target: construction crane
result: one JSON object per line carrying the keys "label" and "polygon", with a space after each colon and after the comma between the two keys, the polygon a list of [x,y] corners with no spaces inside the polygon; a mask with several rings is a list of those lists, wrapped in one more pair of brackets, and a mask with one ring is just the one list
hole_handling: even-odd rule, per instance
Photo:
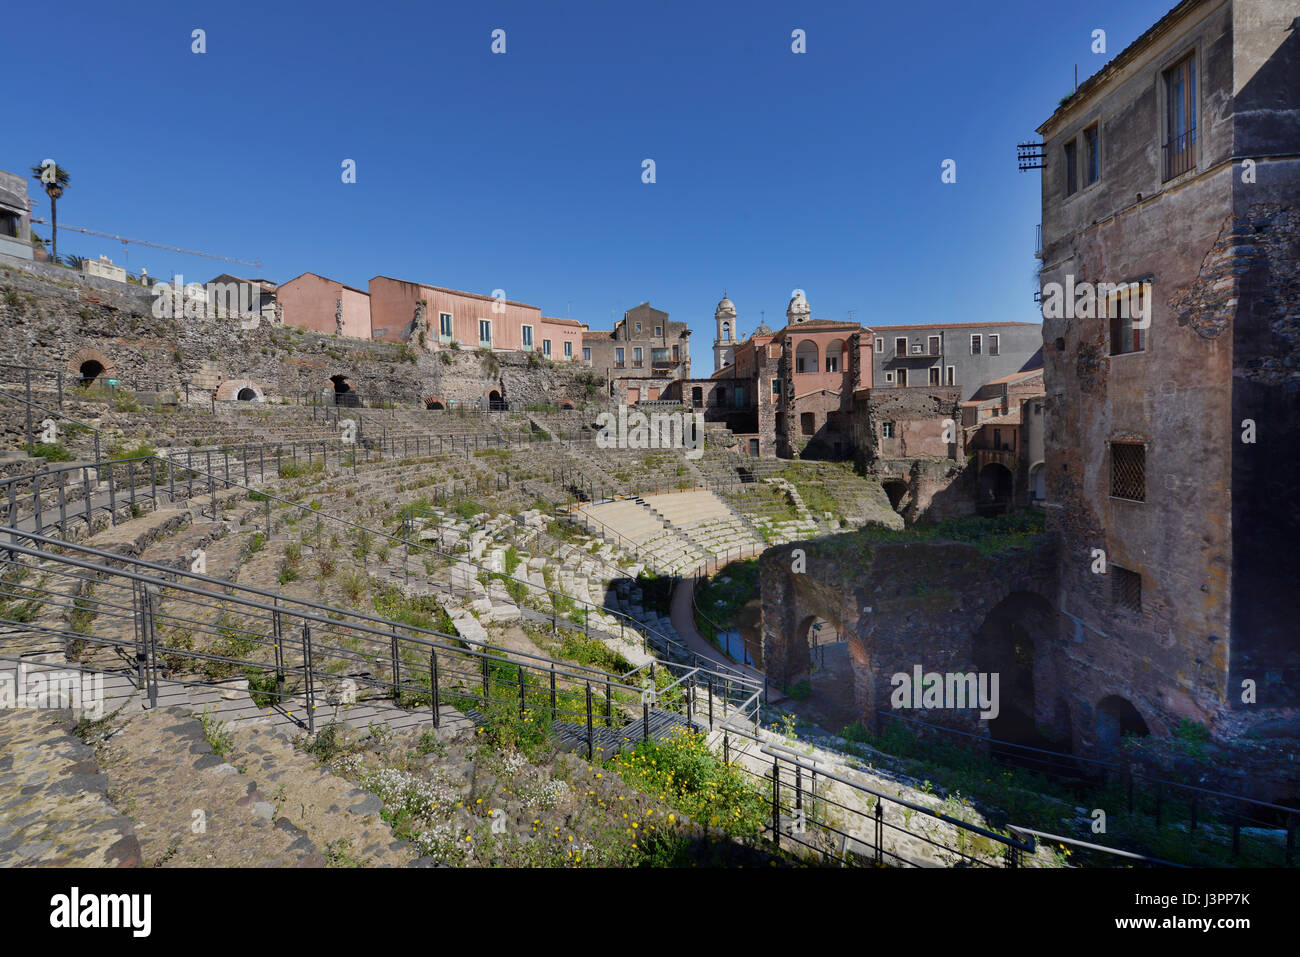
{"label": "construction crane", "polygon": [[[110,239],[121,242],[125,248],[131,244],[181,253],[187,255],[252,266],[261,271],[262,265],[261,261],[249,261],[191,250],[100,232],[83,227],[67,225],[61,225],[57,228]],[[31,222],[49,226],[50,222],[41,218],[32,217]],[[129,249],[124,249],[125,253],[129,258]]]}

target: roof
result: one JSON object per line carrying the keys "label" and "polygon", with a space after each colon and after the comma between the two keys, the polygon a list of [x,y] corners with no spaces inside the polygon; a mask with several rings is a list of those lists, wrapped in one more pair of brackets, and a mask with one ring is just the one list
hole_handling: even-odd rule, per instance
{"label": "roof", "polygon": [[459,290],[434,286],[426,283],[397,279],[389,276],[377,275],[370,280],[373,284],[374,280],[383,280],[401,283],[448,294],[492,302],[504,302],[509,305],[540,311],[540,307],[512,300],[499,300],[495,297]]}
{"label": "roof", "polygon": [[892,330],[969,329],[997,327],[1041,327],[1041,323],[1013,321],[990,321],[986,322],[909,324],[863,327],[865,331],[876,332],[886,332]]}
{"label": "roof", "polygon": [[1138,54],[1169,29],[1188,12],[1207,0],[1183,0],[1099,70],[1078,86],[1076,90],[1060,103],[1050,116],[1035,131],[1040,134],[1061,114],[1075,107],[1081,102],[1080,98],[1105,82],[1136,58]]}
{"label": "roof", "polygon": [[545,322],[556,324],[578,326],[585,330],[587,325],[574,319],[542,316],[541,320]]}
{"label": "roof", "polygon": [[304,272],[304,273],[281,285],[286,286],[304,277],[309,276],[331,283],[337,284],[341,287],[363,295],[370,295],[367,291],[358,289],[350,286],[339,281],[310,272]]}
{"label": "roof", "polygon": [[213,278],[210,282],[214,283],[224,278],[235,280],[239,282],[255,285],[272,292],[277,288],[277,284],[263,278],[255,278],[251,279],[227,273],[223,273]]}

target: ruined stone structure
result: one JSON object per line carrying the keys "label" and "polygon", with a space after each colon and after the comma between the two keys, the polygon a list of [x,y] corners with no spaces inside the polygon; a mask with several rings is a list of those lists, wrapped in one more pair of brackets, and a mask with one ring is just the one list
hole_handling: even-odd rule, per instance
{"label": "ruined stone structure", "polygon": [[260,401],[300,400],[312,394],[330,401],[347,392],[429,405],[486,407],[493,403],[515,406],[581,404],[596,398],[582,376],[591,374],[578,364],[545,363],[518,352],[493,354],[490,361],[473,351],[448,350],[435,354],[414,350],[404,343],[386,343],[318,333],[261,320],[252,325],[240,318],[157,318],[153,313],[153,291],[37,264],[0,272],[0,285],[14,294],[0,299],[0,354],[9,362],[63,372],[65,385],[102,378],[116,380],[124,387],[168,391],[202,402],[206,399]]}
{"label": "ruined stone structure", "polygon": [[[1300,325],[1300,37],[1294,0],[1185,0],[1083,85],[1043,125],[1042,278],[1045,304],[1073,286],[1078,300],[1045,312],[1046,490],[1050,526],[1060,534],[1060,645],[1067,651],[1075,745],[1083,753],[1107,748],[1117,700],[1133,730],[1167,736],[1183,719],[1209,727],[1214,740],[1243,742],[1246,733],[1293,752],[1300,695],[1300,591],[1300,515],[1292,494],[1300,447],[1298,338]],[[1090,303],[1083,283],[1150,283],[1146,323],[1117,296]],[[1098,574],[1094,549],[1105,552],[1106,572]]]}
{"label": "ruined stone structure", "polygon": [[[898,544],[875,541],[868,531],[769,549],[761,558],[762,631],[761,664],[772,682],[787,686],[808,679],[825,712],[847,723],[858,720],[870,727],[878,726],[877,712],[890,709],[891,676],[920,666],[927,672],[1000,672],[1001,713],[995,721],[980,724],[976,710],[934,711],[908,716],[967,730],[987,729],[996,735],[1069,747],[1072,735],[1069,685],[1055,627],[1055,545],[1048,535],[995,556],[983,555],[974,545],[948,542]],[[814,639],[814,624],[827,621],[836,641],[825,648]],[[804,551],[804,573],[793,572],[795,548]]]}

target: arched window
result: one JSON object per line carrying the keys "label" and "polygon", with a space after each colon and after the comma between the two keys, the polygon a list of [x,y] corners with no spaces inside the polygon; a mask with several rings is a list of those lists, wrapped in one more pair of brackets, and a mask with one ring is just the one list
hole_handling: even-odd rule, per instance
{"label": "arched window", "polygon": [[843,340],[837,339],[830,342],[826,347],[825,360],[825,372],[840,372],[843,368],[842,361],[844,349],[844,344]]}
{"label": "arched window", "polygon": [[815,342],[811,340],[804,340],[798,344],[795,354],[795,373],[816,373],[819,368],[819,355],[818,348]]}

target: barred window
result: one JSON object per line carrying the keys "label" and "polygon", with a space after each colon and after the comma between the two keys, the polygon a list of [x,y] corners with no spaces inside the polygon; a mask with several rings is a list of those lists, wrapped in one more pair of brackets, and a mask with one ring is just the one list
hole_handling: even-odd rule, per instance
{"label": "barred window", "polygon": [[1142,579],[1139,573],[1112,564],[1109,568],[1109,573],[1111,577],[1111,599],[1113,605],[1137,613],[1141,613],[1142,595]]}
{"label": "barred window", "polygon": [[1139,443],[1129,442],[1111,442],[1111,496],[1136,501],[1145,501],[1145,446]]}

